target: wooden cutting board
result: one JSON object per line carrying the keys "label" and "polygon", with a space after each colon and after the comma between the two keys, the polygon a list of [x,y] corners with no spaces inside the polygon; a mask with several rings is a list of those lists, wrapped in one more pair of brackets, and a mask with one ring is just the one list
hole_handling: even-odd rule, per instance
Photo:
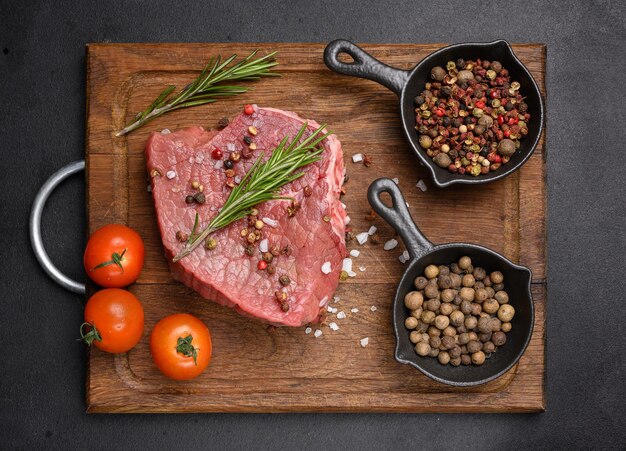
{"label": "wooden cutting board", "polygon": [[[89,233],[106,224],[119,221],[133,227],[144,237],[146,248],[145,266],[139,280],[129,288],[144,304],[146,322],[144,337],[130,353],[114,356],[94,349],[90,352],[87,379],[87,411],[92,412],[309,412],[328,411],[361,412],[527,412],[544,410],[546,265],[545,230],[546,196],[544,139],[523,169],[498,182],[474,187],[457,186],[443,190],[435,189],[402,136],[396,96],[373,82],[337,75],[326,68],[322,59],[324,44],[223,44],[94,44],[87,46],[87,204]],[[150,131],[198,124],[211,128],[224,116],[234,117],[247,102],[299,112],[301,116],[330,124],[342,142],[348,174],[347,194],[343,197],[355,231],[365,231],[374,223],[385,241],[396,235],[382,220],[368,221],[367,186],[380,176],[397,177],[417,224],[433,243],[465,241],[483,244],[532,269],[536,319],[531,343],[518,364],[502,377],[481,387],[455,388],[431,381],[412,367],[397,363],[393,358],[395,341],[391,325],[391,307],[396,285],[406,267],[397,260],[404,248],[384,252],[382,245],[349,243],[349,249],[358,248],[362,254],[353,260],[358,276],[340,284],[334,306],[347,314],[347,319],[333,319],[341,328],[334,332],[324,325],[320,339],[304,333],[304,327],[269,330],[266,325],[202,298],[171,278],[162,248],[145,170],[144,145]],[[116,138],[113,134],[153,100],[168,83],[184,87],[213,55],[246,55],[256,47],[263,52],[277,50],[281,77],[250,83],[251,92],[213,104],[169,113],[127,136]],[[186,311],[201,318],[211,330],[214,346],[212,364],[196,381],[176,382],[163,377],[150,360],[149,335],[156,322],[166,315]],[[407,69],[442,45],[364,45],[365,49],[388,64]],[[545,95],[545,46],[524,44],[512,46],[520,59],[527,65]],[[351,163],[351,155],[364,152],[374,158],[372,167]],[[423,192],[415,186],[423,178],[429,190]],[[363,349],[358,341],[369,336],[369,345]]]}

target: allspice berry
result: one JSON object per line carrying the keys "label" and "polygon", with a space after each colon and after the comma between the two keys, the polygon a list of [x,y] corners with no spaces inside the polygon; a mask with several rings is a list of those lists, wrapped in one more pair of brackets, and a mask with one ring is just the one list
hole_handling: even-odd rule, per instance
{"label": "allspice berry", "polygon": [[503,346],[506,342],[506,335],[503,331],[493,332],[491,341],[492,341],[494,345],[499,346]]}
{"label": "allspice berry", "polygon": [[439,82],[443,81],[447,73],[446,70],[439,66],[436,66],[431,69],[431,78],[436,81]]}
{"label": "allspice berry", "polygon": [[467,301],[471,302],[473,301],[475,296],[475,292],[473,288],[465,287],[463,287],[460,291],[460,296],[463,301]]}
{"label": "allspice berry", "polygon": [[463,276],[462,281],[462,285],[465,287],[473,287],[476,281],[472,274],[467,274]]}
{"label": "allspice berry", "polygon": [[427,356],[429,353],[431,349],[428,343],[423,342],[419,342],[415,347],[416,353],[421,356]]}
{"label": "allspice berry", "polygon": [[472,363],[471,356],[467,354],[463,354],[461,357],[461,361],[462,365],[469,365]]}
{"label": "allspice berry", "polygon": [[455,326],[459,326],[463,325],[465,317],[462,311],[457,310],[450,313],[450,323]]}
{"label": "allspice berry", "polygon": [[411,291],[405,296],[404,301],[405,306],[410,310],[414,310],[422,306],[423,302],[423,297],[421,293],[416,291]]}
{"label": "allspice berry", "polygon": [[431,348],[439,348],[441,345],[441,338],[436,336],[430,336],[429,340],[429,344]]}
{"label": "allspice berry", "polygon": [[497,284],[502,283],[504,279],[503,274],[499,271],[495,271],[490,274],[490,278],[493,283],[493,284]]}
{"label": "allspice berry", "polygon": [[424,293],[428,299],[434,299],[440,296],[440,292],[435,284],[431,284],[429,283],[424,290]]}
{"label": "allspice berry", "polygon": [[512,328],[512,326],[510,322],[503,322],[501,326],[501,331],[502,331],[506,333],[510,332],[510,331]]}
{"label": "allspice berry", "polygon": [[438,276],[439,272],[439,270],[437,266],[433,265],[429,265],[425,268],[424,273],[425,277],[429,279],[432,279]]}
{"label": "allspice berry", "polygon": [[501,305],[497,313],[498,318],[503,322],[509,322],[513,319],[515,312],[515,310],[513,306],[509,304],[504,304],[502,305]]}
{"label": "allspice berry", "polygon": [[439,308],[439,312],[441,315],[445,315],[447,317],[454,311],[454,307],[453,304],[447,303],[442,303]]}
{"label": "allspice berry", "polygon": [[450,362],[450,356],[448,352],[444,351],[443,351],[438,354],[438,359],[441,364],[446,365]]}
{"label": "allspice berry", "polygon": [[461,365],[462,361],[460,356],[456,358],[452,358],[451,356],[449,364],[455,367],[457,367]]}
{"label": "allspice berry", "polygon": [[449,336],[453,337],[457,335],[456,327],[455,329],[453,326],[449,326],[444,329],[443,330],[442,332],[444,336]]}
{"label": "allspice berry", "polygon": [[488,298],[488,294],[486,289],[484,288],[477,288],[479,289],[475,289],[475,301],[478,303],[482,303]]}
{"label": "allspice berry", "polygon": [[482,351],[478,351],[474,353],[473,352],[471,357],[472,363],[478,366],[484,364],[485,360],[485,355]]}
{"label": "allspice berry", "polygon": [[437,311],[440,307],[441,303],[438,299],[429,299],[426,304],[426,309],[431,311],[433,312]]}
{"label": "allspice berry", "polygon": [[462,282],[462,278],[460,275],[453,272],[453,273],[450,274],[451,282],[451,287],[453,288],[457,288],[461,286]]}
{"label": "allspice berry", "polygon": [[418,325],[418,320],[415,318],[411,316],[410,316],[405,319],[405,327],[408,329],[415,329]]}
{"label": "allspice berry", "polygon": [[444,348],[448,350],[453,348],[457,345],[455,339],[451,336],[444,336],[442,339],[441,344]]}
{"label": "allspice berry", "polygon": [[453,301],[456,295],[456,294],[455,290],[448,288],[449,289],[444,289],[441,293],[441,301],[445,303],[449,303]]}
{"label": "allspice berry", "polygon": [[509,156],[509,157],[515,153],[516,149],[516,145],[514,141],[506,138],[501,141],[500,142],[497,149],[499,154],[502,156]]}
{"label": "allspice berry", "polygon": [[453,348],[448,351],[452,360],[454,358],[459,358],[461,355],[461,348],[458,346],[454,346]]}
{"label": "allspice berry", "polygon": [[422,339],[422,334],[419,332],[414,330],[414,331],[411,332],[409,338],[411,342],[411,343],[415,344],[419,343]]}
{"label": "allspice berry", "polygon": [[464,345],[468,343],[469,341],[469,334],[467,333],[463,333],[459,335],[458,342],[460,345]]}
{"label": "allspice berry", "polygon": [[509,297],[507,292],[503,290],[497,292],[494,296],[498,303],[501,304],[507,304],[509,301]]}
{"label": "allspice berry", "polygon": [[469,316],[465,318],[464,323],[465,327],[469,330],[472,330],[476,328],[478,323],[477,319],[473,316]]}
{"label": "allspice berry", "polygon": [[487,355],[491,354],[491,353],[495,352],[496,348],[495,344],[493,342],[489,341],[488,341],[483,344],[483,352]]}
{"label": "allspice berry", "polygon": [[423,312],[422,316],[421,321],[427,324],[431,324],[434,321],[436,316],[434,312],[427,310]]}
{"label": "allspice berry", "polygon": [[433,160],[439,167],[447,169],[452,163],[452,161],[448,154],[444,153],[438,153],[433,159]]}
{"label": "allspice berry", "polygon": [[473,341],[468,342],[467,347],[468,353],[472,354],[481,350],[482,348],[482,344],[481,342],[476,340],[471,340]]}
{"label": "allspice berry", "polygon": [[481,317],[478,321],[477,326],[479,331],[483,333],[491,333],[491,318],[489,317]]}
{"label": "allspice berry", "polygon": [[450,321],[448,316],[442,315],[437,315],[435,319],[435,325],[438,329],[442,330],[448,327]]}
{"label": "allspice berry", "polygon": [[500,306],[497,300],[493,298],[491,298],[482,303],[482,307],[483,311],[490,314],[493,314],[497,312]]}
{"label": "allspice berry", "polygon": [[460,258],[458,263],[458,267],[463,270],[468,269],[471,265],[472,263],[470,257],[466,256],[464,256]]}
{"label": "allspice berry", "polygon": [[414,285],[418,290],[422,290],[428,285],[428,281],[425,277],[421,276],[418,276],[414,281]]}

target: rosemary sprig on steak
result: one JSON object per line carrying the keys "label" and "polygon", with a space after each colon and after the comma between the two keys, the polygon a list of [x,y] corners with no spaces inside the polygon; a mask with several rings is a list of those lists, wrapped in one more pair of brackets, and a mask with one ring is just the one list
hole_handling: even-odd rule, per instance
{"label": "rosemary sprig on steak", "polygon": [[155,99],[153,103],[142,112],[137,114],[135,121],[118,131],[115,135],[122,136],[140,127],[155,118],[173,110],[216,102],[219,97],[232,96],[247,92],[248,88],[241,86],[217,85],[223,82],[258,80],[262,77],[279,76],[277,72],[270,72],[270,69],[279,63],[274,59],[275,52],[253,60],[258,50],[254,50],[249,56],[235,64],[231,65],[236,58],[236,53],[222,62],[221,56],[211,59],[197,78],[176,95],[172,96],[175,86],[170,85]]}
{"label": "rosemary sprig on steak", "polygon": [[174,263],[188,255],[213,232],[229,225],[234,222],[247,216],[256,205],[274,199],[287,199],[279,194],[280,188],[289,183],[303,176],[305,172],[295,172],[300,168],[319,160],[323,150],[316,147],[332,132],[321,133],[326,125],[322,125],[309,136],[300,142],[308,124],[306,122],[288,145],[289,137],[285,136],[267,161],[263,162],[264,153],[262,153],[238,185],[234,187],[225,203],[217,215],[200,232],[196,233],[198,219],[197,214],[194,229],[181,252],[173,258]]}

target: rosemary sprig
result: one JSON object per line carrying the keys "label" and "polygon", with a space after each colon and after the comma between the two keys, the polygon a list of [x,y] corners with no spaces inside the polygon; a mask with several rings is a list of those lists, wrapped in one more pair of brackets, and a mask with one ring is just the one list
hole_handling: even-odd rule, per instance
{"label": "rosemary sprig", "polygon": [[202,231],[196,234],[198,214],[194,223],[194,229],[188,241],[180,253],[173,258],[174,263],[190,254],[198,245],[212,233],[250,214],[252,208],[261,203],[275,199],[285,199],[278,194],[281,187],[301,177],[304,173],[295,171],[309,164],[319,160],[323,150],[315,147],[332,132],[321,133],[326,124],[322,125],[309,136],[300,142],[303,135],[307,128],[306,122],[288,145],[288,137],[284,137],[267,161],[263,162],[264,154],[261,154],[239,184],[231,192],[222,208],[219,212]]}
{"label": "rosemary sprig", "polygon": [[247,57],[235,64],[231,65],[236,58],[236,53],[222,62],[221,56],[211,59],[197,78],[176,95],[172,96],[175,86],[170,85],[160,94],[148,108],[136,116],[135,121],[118,131],[115,136],[122,136],[140,127],[155,118],[173,110],[216,102],[219,97],[232,96],[247,92],[248,88],[241,86],[216,85],[223,82],[258,80],[263,77],[280,75],[269,70],[279,63],[273,57],[278,52],[273,52],[265,56],[252,60],[259,50],[255,50]]}

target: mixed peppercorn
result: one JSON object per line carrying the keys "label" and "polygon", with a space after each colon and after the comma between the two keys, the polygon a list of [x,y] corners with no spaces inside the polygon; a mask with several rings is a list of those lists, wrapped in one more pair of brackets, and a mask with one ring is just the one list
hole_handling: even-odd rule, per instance
{"label": "mixed peppercorn", "polygon": [[436,65],[431,71],[432,82],[426,83],[424,91],[415,98],[416,128],[419,135],[419,144],[440,168],[447,168],[450,172],[477,176],[498,170],[502,165],[507,163],[520,145],[520,141],[528,132],[528,122],[530,118],[528,107],[519,91],[521,85],[516,81],[512,82],[508,71],[497,61],[459,59],[455,61],[448,61],[445,68]]}
{"label": "mixed peppercorn", "polygon": [[423,275],[416,278],[414,284],[416,291],[409,292],[404,299],[405,307],[411,312],[405,321],[405,326],[410,332],[409,339],[415,346],[417,355],[437,358],[441,364],[457,366],[462,365],[482,365],[495,351],[506,343],[506,333],[512,329],[511,321],[515,313],[514,307],[509,304],[509,295],[504,289],[504,276],[499,270],[487,274],[484,268],[473,266],[470,257],[462,256],[459,261],[446,266],[429,265],[425,269]]}

